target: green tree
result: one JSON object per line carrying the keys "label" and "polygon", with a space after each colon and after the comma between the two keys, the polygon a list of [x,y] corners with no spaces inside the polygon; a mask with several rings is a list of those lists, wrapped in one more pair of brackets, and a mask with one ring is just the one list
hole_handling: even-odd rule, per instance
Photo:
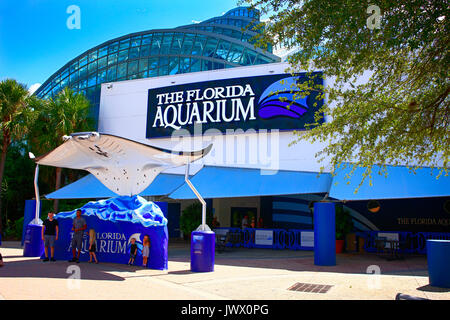
{"label": "green tree", "polygon": [[[75,94],[72,89],[66,87],[53,98],[50,98],[40,109],[38,121],[36,121],[33,131],[32,147],[40,154],[48,152],[59,146],[63,142],[62,137],[71,133],[89,131],[93,129],[93,120],[89,117],[90,103],[88,99],[83,94]],[[62,168],[56,168],[55,190],[58,190],[61,186]],[[58,212],[58,200],[54,200],[54,212]]]}
{"label": "green tree", "polygon": [[[180,218],[180,228],[183,233],[183,236],[190,239],[190,235],[192,231],[196,230],[202,223],[202,206],[200,202],[195,202],[184,209]],[[212,216],[212,212],[211,208],[207,207],[206,214],[206,224],[210,226],[213,218]]]}
{"label": "green tree", "polygon": [[[3,178],[7,154],[9,146],[14,142],[19,141],[28,133],[36,118],[36,114],[35,110],[40,104],[40,100],[35,97],[29,95],[28,91],[26,86],[12,79],[7,79],[0,82],[0,139],[1,143],[0,164],[0,182],[3,186]],[[2,188],[0,188],[0,233],[2,230]]]}
{"label": "green tree", "polygon": [[[286,0],[246,0],[269,17],[263,33],[256,39],[260,46],[270,43],[295,51],[287,58],[292,72],[321,70],[329,83],[334,82],[333,86],[314,85],[310,82],[302,85],[303,96],[312,90],[320,90],[327,99],[316,115],[316,120],[307,132],[297,132],[293,144],[301,139],[326,142],[326,147],[316,155],[320,161],[330,158],[333,171],[351,165],[351,175],[358,166],[366,170],[360,185],[371,175],[374,164],[382,164],[382,172],[386,173],[384,164],[405,165],[413,169],[423,165],[439,168],[437,176],[448,173],[450,144],[449,125],[450,119],[449,42],[450,38],[448,1],[439,0],[416,0],[410,1],[382,0],[373,2],[357,0],[353,1],[337,0],[333,1],[311,0],[296,1]],[[317,127],[322,114],[330,116],[331,121]],[[359,81],[363,75],[367,77],[368,81]]]}

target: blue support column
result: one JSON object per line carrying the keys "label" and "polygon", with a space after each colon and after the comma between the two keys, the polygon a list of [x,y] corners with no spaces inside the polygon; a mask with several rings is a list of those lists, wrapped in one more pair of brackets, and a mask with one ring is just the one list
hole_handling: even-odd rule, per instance
{"label": "blue support column", "polygon": [[321,266],[332,266],[336,265],[336,260],[335,221],[335,204],[330,202],[316,202],[314,205],[314,264]]}

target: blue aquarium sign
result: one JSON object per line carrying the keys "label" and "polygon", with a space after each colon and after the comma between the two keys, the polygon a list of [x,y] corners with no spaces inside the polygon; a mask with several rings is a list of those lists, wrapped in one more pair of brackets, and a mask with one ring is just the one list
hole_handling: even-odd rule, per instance
{"label": "blue aquarium sign", "polygon": [[[188,130],[189,134],[205,134],[209,128],[225,133],[230,129],[234,131],[238,129],[246,130],[251,129],[258,130],[304,130],[306,124],[314,123],[314,114],[323,104],[323,100],[318,99],[320,91],[312,91],[307,95],[301,92],[298,85],[310,80],[316,85],[323,85],[323,76],[321,72],[311,74],[310,79],[304,74],[298,74],[294,76],[290,74],[283,74],[226,79],[209,81],[150,89],[148,95],[147,129],[146,138],[168,137],[172,135],[174,131],[182,129]],[[202,131],[198,132],[193,128],[197,124],[202,124]]]}

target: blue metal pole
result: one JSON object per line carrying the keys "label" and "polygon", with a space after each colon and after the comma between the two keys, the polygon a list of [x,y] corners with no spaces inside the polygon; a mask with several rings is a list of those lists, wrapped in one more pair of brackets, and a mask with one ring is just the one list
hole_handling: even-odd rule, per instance
{"label": "blue metal pole", "polygon": [[336,254],[335,227],[335,204],[330,202],[316,202],[314,205],[314,264],[321,266],[332,266],[336,265]]}

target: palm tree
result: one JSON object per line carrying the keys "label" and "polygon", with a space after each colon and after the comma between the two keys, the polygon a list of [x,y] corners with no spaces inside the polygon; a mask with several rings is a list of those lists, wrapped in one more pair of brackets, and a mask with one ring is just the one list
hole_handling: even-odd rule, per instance
{"label": "palm tree", "polygon": [[[21,140],[30,130],[36,117],[36,109],[40,103],[39,99],[30,95],[25,85],[19,83],[15,80],[11,79],[7,79],[0,82],[0,138],[1,142],[0,165],[0,185],[3,181],[3,178],[7,152],[9,147],[13,142]],[[2,230],[2,188],[0,188],[0,233]]]}
{"label": "palm tree", "polygon": [[[75,94],[72,89],[66,87],[53,98],[51,98],[43,105],[34,129],[36,130],[35,136],[33,140],[33,146],[41,153],[49,152],[61,144],[63,136],[76,132],[82,132],[92,130],[93,126],[92,120],[89,116],[90,104],[89,100],[82,94]],[[55,189],[58,190],[61,185],[62,168],[56,168],[56,176]],[[58,200],[54,200],[54,211],[58,213]]]}

